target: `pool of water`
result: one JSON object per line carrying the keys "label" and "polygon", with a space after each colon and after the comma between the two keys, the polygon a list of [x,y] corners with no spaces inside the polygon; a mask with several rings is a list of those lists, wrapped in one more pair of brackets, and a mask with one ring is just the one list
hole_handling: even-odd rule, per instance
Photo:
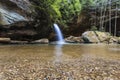
{"label": "pool of water", "polygon": [[58,45],[52,44],[46,45],[37,44],[33,45],[0,45],[0,80],[120,80],[120,75],[119,77],[120,71],[120,45],[113,45],[93,44],[72,44]]}
{"label": "pool of water", "polygon": [[44,62],[51,61],[53,61],[57,59],[60,61],[65,60],[81,58],[103,58],[108,59],[119,60],[120,58],[120,45],[110,45],[94,44],[68,44],[60,46],[54,45],[50,45],[50,44],[48,45],[0,45],[0,63],[4,63],[8,62],[15,61],[18,59],[22,60],[31,59],[36,60],[38,59]]}

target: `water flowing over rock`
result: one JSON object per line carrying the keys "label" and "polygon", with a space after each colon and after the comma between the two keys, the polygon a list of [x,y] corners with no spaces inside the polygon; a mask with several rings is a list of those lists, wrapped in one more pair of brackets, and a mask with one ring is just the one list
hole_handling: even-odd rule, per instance
{"label": "water flowing over rock", "polygon": [[61,31],[58,25],[56,24],[54,24],[54,28],[57,36],[58,44],[64,44],[64,39]]}

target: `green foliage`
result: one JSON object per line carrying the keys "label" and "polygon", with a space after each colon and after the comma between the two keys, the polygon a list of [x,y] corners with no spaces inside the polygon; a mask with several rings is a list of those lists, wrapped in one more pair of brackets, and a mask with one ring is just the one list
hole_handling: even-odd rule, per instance
{"label": "green foliage", "polygon": [[46,13],[47,12],[47,10],[50,15],[51,19],[55,22],[62,23],[66,23],[70,21],[73,17],[79,14],[81,9],[81,5],[79,1],[80,0],[54,0],[54,2],[49,0],[48,1],[44,2],[48,4],[49,9],[46,9]]}
{"label": "green foliage", "polygon": [[65,24],[71,21],[74,17],[79,15],[81,11],[82,10],[83,10],[89,6],[93,4],[93,0],[31,0],[31,3],[32,1],[34,5],[33,6],[35,9],[35,15],[38,15],[34,17],[41,22],[45,22],[45,21],[41,20],[43,19],[47,19],[46,20],[47,23],[48,21],[48,24],[53,24],[51,23],[57,22],[55,23]]}
{"label": "green foliage", "polygon": [[71,19],[75,16],[77,16],[80,12],[81,8],[81,4],[80,4],[79,0],[62,0],[60,4],[61,8],[60,6],[60,10],[62,17],[61,19],[66,21],[63,21],[66,23],[70,21],[71,21]]}
{"label": "green foliage", "polygon": [[[36,22],[40,24],[42,24],[43,21],[43,25],[44,24],[48,23],[46,24],[51,24],[52,20],[53,15],[52,17],[51,15],[55,14],[55,12],[51,6],[52,2],[54,2],[54,0],[31,0],[31,1],[33,5],[34,11],[35,9],[33,16]],[[45,22],[45,20],[46,20],[46,21]]]}

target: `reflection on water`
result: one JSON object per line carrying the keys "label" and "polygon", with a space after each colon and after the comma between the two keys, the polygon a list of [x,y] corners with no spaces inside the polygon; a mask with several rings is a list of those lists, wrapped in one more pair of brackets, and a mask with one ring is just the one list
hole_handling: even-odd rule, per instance
{"label": "reflection on water", "polygon": [[57,61],[70,59],[83,58],[91,57],[100,58],[110,59],[119,60],[120,58],[120,45],[92,45],[84,44],[86,45],[82,44],[84,45],[62,45],[64,46],[58,45],[0,45],[0,62],[5,63],[3,62],[8,62],[20,59],[21,60],[29,59],[36,60],[40,60],[42,62],[51,61],[52,59],[52,61],[56,60]]}
{"label": "reflection on water", "polygon": [[62,59],[62,54],[63,54],[62,50],[62,46],[64,45],[61,44],[59,44],[55,46],[55,62],[61,62],[62,61],[61,57]]}

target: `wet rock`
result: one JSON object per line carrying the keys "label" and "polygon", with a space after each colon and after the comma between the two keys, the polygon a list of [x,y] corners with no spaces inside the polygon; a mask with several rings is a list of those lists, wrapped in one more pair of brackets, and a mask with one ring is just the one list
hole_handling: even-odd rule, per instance
{"label": "wet rock", "polygon": [[65,41],[69,43],[83,43],[83,39],[80,37],[68,36],[70,37],[65,38]]}
{"label": "wet rock", "polygon": [[12,40],[10,38],[0,38],[0,43],[8,43]]}
{"label": "wet rock", "polygon": [[27,44],[29,42],[27,41],[23,41],[11,40],[10,43],[13,44]]}
{"label": "wet rock", "polygon": [[49,40],[47,39],[41,39],[33,41],[30,43],[36,43],[47,44],[49,43]]}

